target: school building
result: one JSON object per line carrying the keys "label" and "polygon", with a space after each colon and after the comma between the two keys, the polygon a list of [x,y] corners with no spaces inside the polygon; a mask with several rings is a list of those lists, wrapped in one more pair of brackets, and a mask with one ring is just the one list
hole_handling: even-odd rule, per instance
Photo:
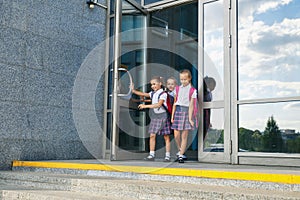
{"label": "school building", "polygon": [[[243,0],[102,0],[75,1],[25,0],[23,1],[0,1],[0,74],[1,78],[0,93],[1,126],[0,133],[0,169],[9,169],[14,161],[97,159],[121,161],[126,160],[142,160],[149,152],[148,136],[149,115],[148,111],[140,111],[137,107],[141,102],[137,96],[132,95],[129,86],[132,81],[139,91],[150,91],[149,83],[151,76],[175,77],[180,85],[179,70],[188,69],[192,72],[192,83],[198,90],[199,124],[197,130],[190,132],[186,155],[189,161],[197,163],[217,163],[300,167],[300,17],[299,13],[300,2],[296,0],[259,0],[255,1]],[[157,137],[157,156],[159,161],[165,153],[163,138]],[[174,160],[177,149],[172,139],[172,155]],[[208,91],[211,98],[204,98]]]}

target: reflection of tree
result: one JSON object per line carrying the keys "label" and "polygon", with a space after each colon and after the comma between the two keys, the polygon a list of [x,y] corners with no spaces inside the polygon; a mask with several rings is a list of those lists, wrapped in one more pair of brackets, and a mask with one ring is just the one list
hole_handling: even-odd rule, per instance
{"label": "reflection of tree", "polygon": [[267,127],[266,125],[264,133],[262,140],[263,138],[263,151],[270,152],[282,152],[283,150],[283,140],[278,126],[273,116],[272,116],[268,119],[267,123]]}
{"label": "reflection of tree", "polygon": [[291,133],[287,134],[286,131],[287,129],[281,132],[278,125],[273,116],[268,118],[267,124],[263,133],[262,134],[259,130],[255,130],[255,131],[241,127],[239,129],[239,134],[238,132],[239,139],[238,144],[239,142],[239,149],[243,149],[248,151],[265,152],[277,152],[296,153],[300,153],[300,133],[295,133],[295,131]]}
{"label": "reflection of tree", "polygon": [[295,139],[288,139],[286,143],[287,152],[290,153],[300,153],[300,136],[299,136]]}
{"label": "reflection of tree", "polygon": [[253,147],[252,150],[255,151],[261,151],[262,147],[261,149],[262,145],[262,135],[260,131],[259,130],[255,130],[252,136],[253,143]]}
{"label": "reflection of tree", "polygon": [[217,143],[222,144],[224,144],[224,130],[221,130],[221,134],[217,142]]}
{"label": "reflection of tree", "polygon": [[210,147],[213,144],[224,144],[224,130],[212,129],[213,128],[209,129],[209,132],[206,138],[205,137],[205,142],[204,146],[206,147]]}
{"label": "reflection of tree", "polygon": [[242,149],[250,151],[259,151],[261,148],[261,142],[262,134],[257,130],[253,131],[245,128],[240,127],[242,128],[239,128],[239,148]]}
{"label": "reflection of tree", "polygon": [[253,131],[248,129],[242,128],[240,128],[239,131],[239,148],[249,150],[253,150],[252,147],[252,137]]}

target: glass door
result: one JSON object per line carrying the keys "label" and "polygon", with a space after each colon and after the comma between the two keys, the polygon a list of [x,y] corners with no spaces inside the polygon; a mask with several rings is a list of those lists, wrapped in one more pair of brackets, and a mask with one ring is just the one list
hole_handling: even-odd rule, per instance
{"label": "glass door", "polygon": [[138,110],[138,105],[142,100],[138,97],[132,95],[129,85],[133,82],[137,88],[144,91],[146,86],[145,69],[145,64],[146,41],[144,40],[146,21],[146,16],[144,12],[135,1],[112,1],[114,16],[111,21],[110,30],[114,34],[110,38],[111,60],[112,58],[108,81],[108,85],[110,93],[108,98],[111,106],[111,111],[108,116],[107,131],[110,142],[110,156],[111,160],[141,159],[146,156],[147,144],[146,131],[147,117],[147,113]]}
{"label": "glass door", "polygon": [[[136,89],[145,92],[150,92],[149,83],[152,76],[159,76],[163,78],[166,84],[168,77],[175,77],[179,85],[179,71],[183,69],[189,69],[192,73],[193,78],[192,83],[196,88],[198,84],[198,44],[197,40],[198,36],[198,3],[196,2],[167,8],[149,13],[148,15],[140,11],[126,1],[122,1],[122,11],[121,24],[122,30],[120,38],[120,48],[119,65],[116,67],[111,66],[111,70],[108,82],[113,83],[114,77],[114,69],[118,70],[115,76],[117,79],[115,90],[109,83],[111,93],[115,94],[116,98],[112,94],[109,98],[112,103],[111,107],[113,111],[108,122],[112,124],[108,129],[112,143],[111,150],[111,160],[136,159],[142,159],[149,151],[149,135],[147,131],[150,121],[148,110],[144,111],[138,110],[138,105],[143,103],[139,97],[130,93],[129,86],[131,80],[133,81]],[[198,132],[195,131],[190,133],[187,155],[190,160],[197,160],[198,154],[197,155],[198,147],[197,142]],[[157,136],[156,141],[156,158],[164,157],[165,149],[164,141],[162,136]],[[171,156],[174,158],[178,150],[172,135],[171,137]],[[116,46],[114,52],[116,53]]]}
{"label": "glass door", "polygon": [[202,106],[202,128],[199,145],[199,161],[212,162],[218,162],[229,163],[230,161],[231,148],[230,135],[230,100],[230,79],[229,75],[230,71],[230,64],[228,58],[230,47],[228,40],[230,36],[229,31],[229,11],[230,13],[229,2],[226,0],[222,0],[214,1],[208,0],[199,2],[200,8],[200,31],[201,33],[199,38],[201,49],[199,52],[199,57],[201,61],[203,80],[201,90],[202,95],[200,103]]}
{"label": "glass door", "polygon": [[[129,85],[132,80],[136,89],[145,92],[150,92],[149,82],[152,76],[161,76],[165,81],[170,77],[175,77],[179,85],[179,70],[188,69],[192,72],[192,84],[197,88],[199,95],[200,119],[199,128],[189,134],[186,156],[191,160],[197,160],[207,162],[218,162],[229,163],[231,151],[230,118],[224,116],[230,116],[230,68],[229,58],[230,42],[228,42],[229,30],[229,0],[209,1],[208,0],[173,6],[159,10],[152,9],[149,14],[124,0],[122,4],[122,13],[120,26],[122,33],[119,40],[120,46],[118,65],[111,66],[111,71],[108,80],[111,93],[110,99],[112,112],[108,113],[108,120],[107,124],[108,136],[111,142],[111,160],[136,159],[143,159],[149,151],[149,142],[147,130],[150,121],[148,111],[142,111],[137,108],[141,101],[139,97],[132,95],[129,89]],[[165,151],[163,137],[157,137],[156,148],[156,157],[163,157]],[[175,156],[177,148],[174,140],[171,136],[171,156]],[[115,48],[114,53],[118,53]],[[116,83],[114,88],[112,83]]]}
{"label": "glass door", "polygon": [[[148,50],[148,63],[152,63],[152,67],[148,69],[148,73],[154,75],[161,74],[166,81],[169,77],[173,77],[177,80],[177,84],[180,85],[179,72],[184,69],[190,70],[192,75],[192,85],[198,89],[198,44],[197,40],[198,36],[198,3],[196,2],[169,7],[161,10],[150,12],[150,22],[149,26],[152,34],[149,37],[150,40],[148,45],[156,44],[155,47]],[[197,144],[198,130],[189,131],[188,143],[186,153],[187,159],[196,161],[198,157],[198,142]],[[172,140],[171,152],[172,158],[179,151],[172,134],[171,138]],[[163,149],[163,137],[157,139],[158,143],[157,149]],[[161,64],[161,70],[157,71],[154,67]]]}

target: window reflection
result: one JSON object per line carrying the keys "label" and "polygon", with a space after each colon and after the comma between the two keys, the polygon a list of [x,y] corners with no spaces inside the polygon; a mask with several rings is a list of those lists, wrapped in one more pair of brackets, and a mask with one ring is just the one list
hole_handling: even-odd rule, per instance
{"label": "window reflection", "polygon": [[209,126],[207,130],[206,136],[204,140],[204,151],[207,152],[224,152],[224,109],[206,109],[203,111],[205,112],[208,110],[210,111],[210,121]]}
{"label": "window reflection", "polygon": [[258,104],[248,105],[243,105],[239,106],[239,147],[240,151],[270,152],[299,153],[300,153],[300,120],[299,116],[300,106],[300,102],[285,102],[281,103]]}
{"label": "window reflection", "polygon": [[106,139],[106,148],[107,150],[110,149],[111,139],[111,134],[112,128],[111,130],[112,126],[111,128],[112,122],[112,116],[111,118],[112,114],[111,113],[107,113],[107,124]]}
{"label": "window reflection", "polygon": [[145,5],[158,2],[163,0],[144,0],[144,3]]}
{"label": "window reflection", "polygon": [[204,4],[204,48],[204,76],[208,76],[213,77],[216,81],[216,87],[212,93],[214,97],[214,101],[220,100],[224,100],[223,84],[224,85],[223,79],[224,75],[224,58],[223,54],[224,44],[223,46],[224,31],[223,10],[224,8],[223,1],[214,1],[216,2]]}
{"label": "window reflection", "polygon": [[122,31],[130,31],[130,34],[123,34],[122,37],[122,42],[137,41],[142,41],[143,35],[143,31],[140,29],[138,28],[144,27],[144,16],[138,15],[123,15],[122,18]]}
{"label": "window reflection", "polygon": [[[204,42],[203,40],[204,55],[203,59],[204,63],[203,70],[204,68],[203,91],[203,102],[220,101],[224,101],[224,92],[223,88],[224,82],[224,55],[223,57],[224,47],[223,43],[224,39],[224,27],[223,14],[224,8],[223,1],[221,0],[204,4],[204,27],[203,34]],[[224,108],[215,109],[207,107],[203,111],[203,135],[204,139],[203,152],[224,152]]]}
{"label": "window reflection", "polygon": [[300,28],[300,16],[299,12],[300,6],[300,1],[275,1],[271,5],[269,1],[259,0],[255,1],[239,0],[238,24],[238,43],[239,99],[249,99],[270,98],[300,96],[300,55],[300,42],[299,38]]}

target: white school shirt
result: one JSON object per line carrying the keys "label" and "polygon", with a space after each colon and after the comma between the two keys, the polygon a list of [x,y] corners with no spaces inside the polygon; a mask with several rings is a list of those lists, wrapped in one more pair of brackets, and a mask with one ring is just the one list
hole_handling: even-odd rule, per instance
{"label": "white school shirt", "polygon": [[[176,100],[175,105],[183,106],[185,107],[189,107],[190,102],[189,100],[189,96],[190,88],[192,87],[190,83],[189,85],[185,86],[185,87],[182,85],[179,86],[179,94],[177,96],[177,102]],[[191,98],[197,98],[197,92],[195,89],[194,91]],[[176,90],[174,90],[175,95],[176,97]]]}
{"label": "white school shirt", "polygon": [[[159,102],[159,100],[164,100],[164,104],[167,109],[166,98],[167,100],[167,94],[165,93],[161,94],[163,91],[163,89],[160,89],[155,92],[153,91],[149,92],[150,98],[151,98],[153,92],[152,104],[155,104]],[[160,108],[155,108],[153,109],[156,114],[158,114],[166,112],[166,110],[162,107],[158,107]],[[158,100],[158,98],[159,94],[160,96]]]}

